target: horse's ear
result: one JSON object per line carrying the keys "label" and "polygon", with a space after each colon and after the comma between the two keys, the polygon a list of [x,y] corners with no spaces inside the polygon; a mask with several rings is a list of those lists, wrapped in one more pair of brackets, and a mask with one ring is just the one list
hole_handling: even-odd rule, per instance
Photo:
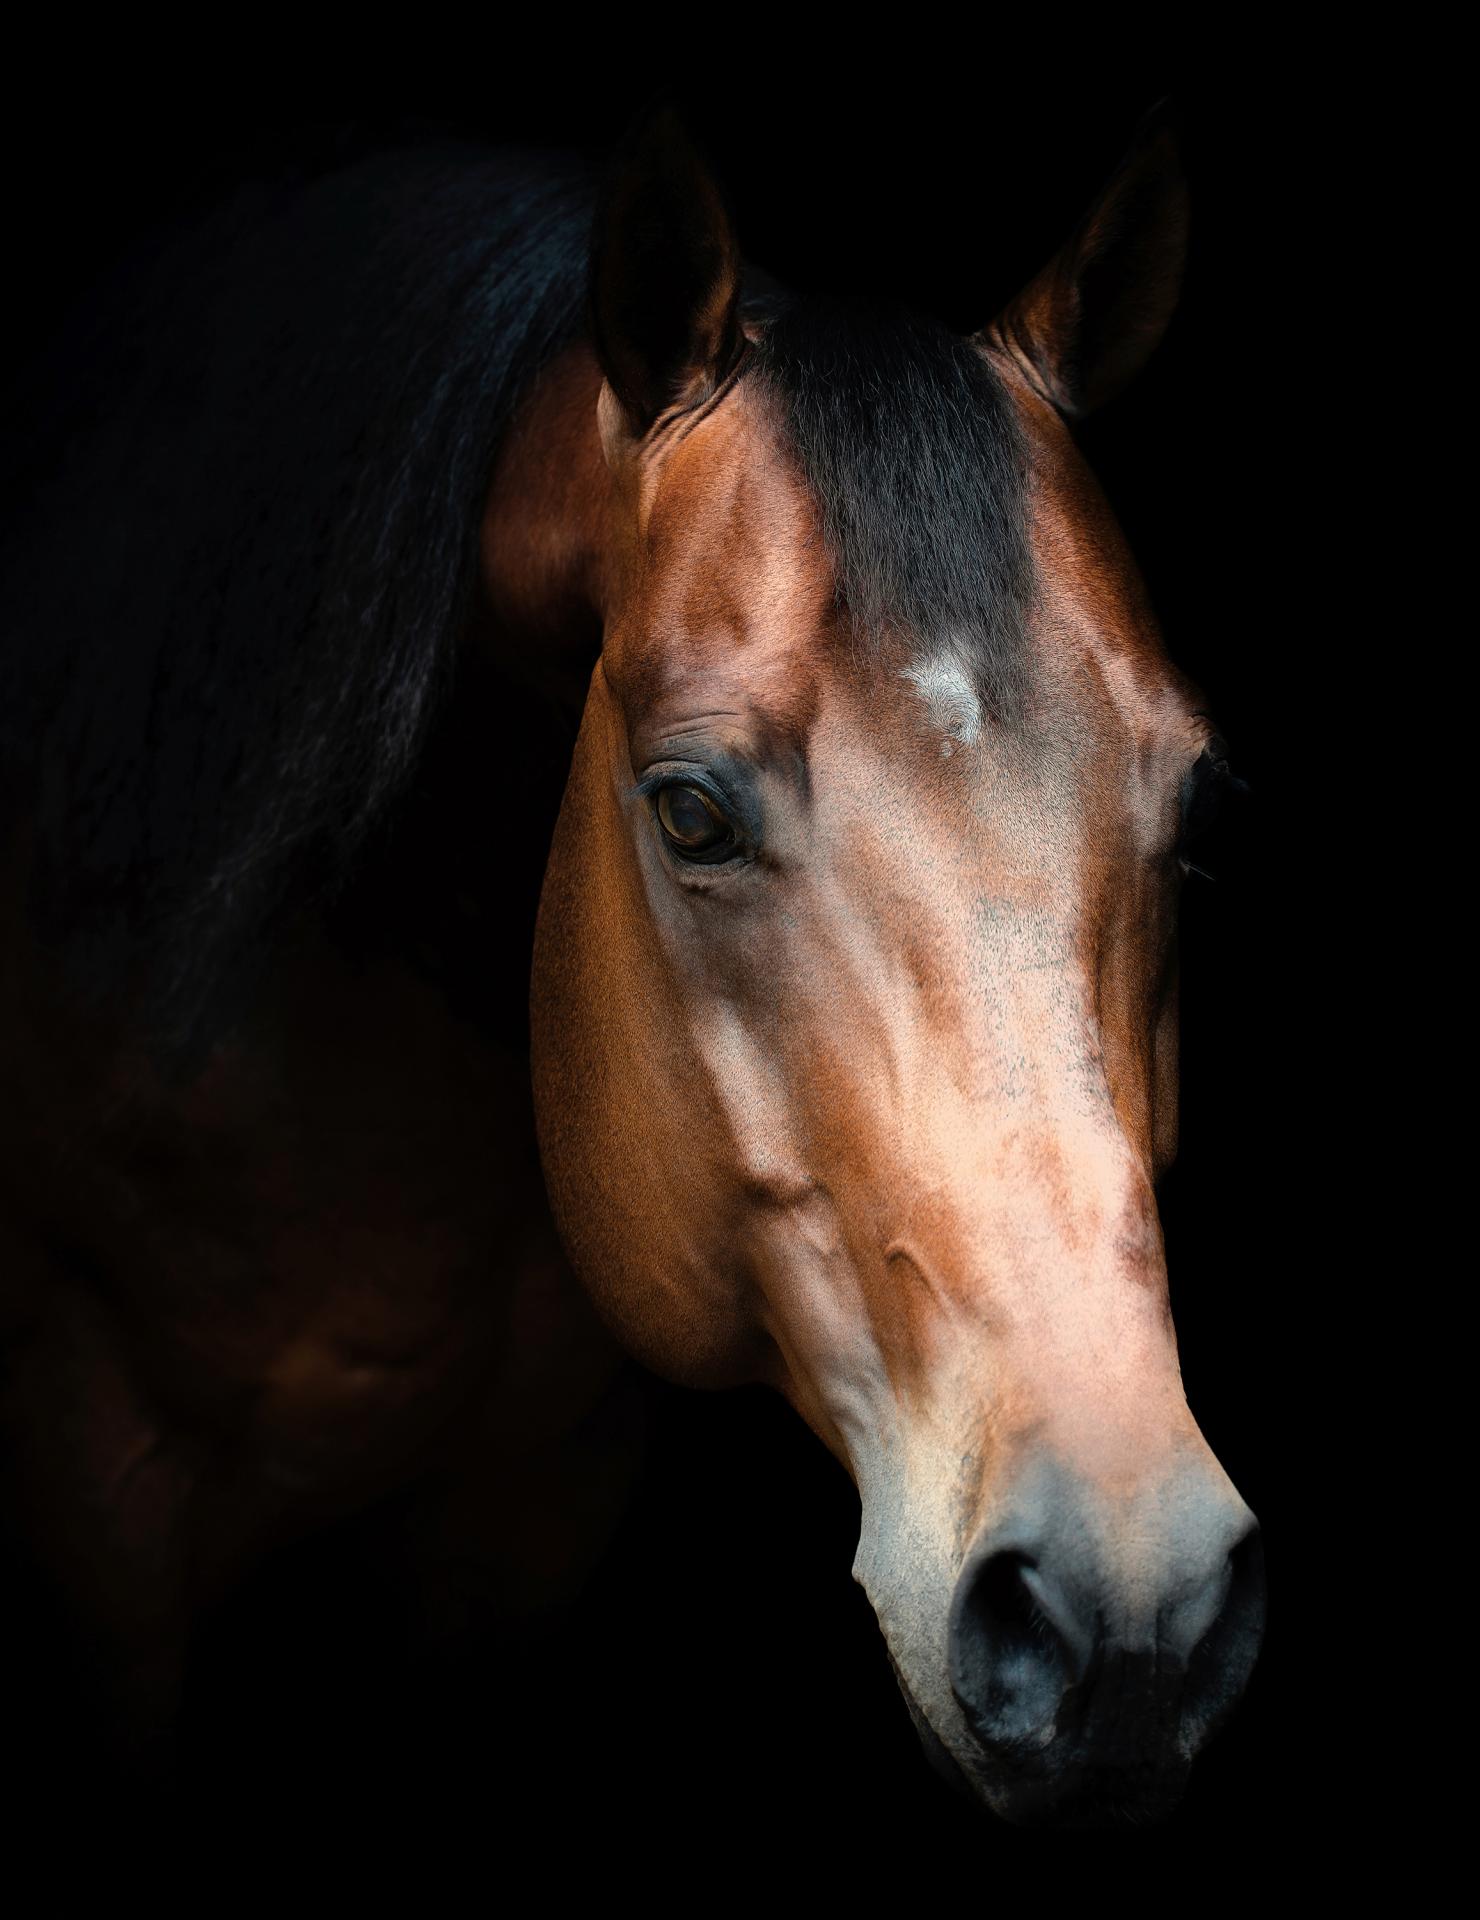
{"label": "horse's ear", "polygon": [[1012,353],[1045,396],[1067,417],[1085,415],[1120,391],[1139,370],[1162,337],[1179,295],[1187,243],[1188,201],[1178,142],[1168,107],[1164,102],[1145,119],[1129,152],[1066,245],[993,324],[986,334]]}
{"label": "horse's ear", "polygon": [[669,104],[655,109],[633,130],[617,163],[594,229],[591,300],[594,339],[600,363],[632,432],[641,435],[666,408],[700,404],[729,373],[744,344],[738,311],[742,261],[719,189]]}

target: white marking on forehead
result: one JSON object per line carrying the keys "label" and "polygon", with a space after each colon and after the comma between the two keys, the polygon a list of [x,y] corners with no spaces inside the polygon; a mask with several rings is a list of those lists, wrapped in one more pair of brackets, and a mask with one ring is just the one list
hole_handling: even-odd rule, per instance
{"label": "white marking on forehead", "polygon": [[901,677],[912,684],[929,712],[932,725],[947,736],[941,746],[942,757],[949,757],[958,745],[971,745],[979,738],[982,728],[982,714],[979,699],[966,672],[957,660],[948,655],[915,664],[903,671]]}

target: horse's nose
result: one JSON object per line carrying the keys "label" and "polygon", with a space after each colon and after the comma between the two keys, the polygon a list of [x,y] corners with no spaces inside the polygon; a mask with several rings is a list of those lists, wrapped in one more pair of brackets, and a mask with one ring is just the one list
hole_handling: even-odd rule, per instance
{"label": "horse's nose", "polygon": [[[1026,1762],[1062,1740],[1093,1751],[1104,1761],[1155,1758],[1144,1749],[1151,1738],[1166,1746],[1165,1760],[1188,1759],[1242,1690],[1255,1660],[1263,1619],[1262,1556],[1254,1517],[1223,1480],[1185,1480],[1174,1497],[1157,1502],[1161,1524],[1143,1517],[1118,1552],[1108,1525],[1094,1525],[1088,1499],[1067,1497],[1061,1481],[1051,1496],[1017,1504],[975,1543],[958,1580],[948,1623],[952,1689],[976,1741],[1006,1762]],[[1140,1749],[1118,1756],[1117,1743]]]}

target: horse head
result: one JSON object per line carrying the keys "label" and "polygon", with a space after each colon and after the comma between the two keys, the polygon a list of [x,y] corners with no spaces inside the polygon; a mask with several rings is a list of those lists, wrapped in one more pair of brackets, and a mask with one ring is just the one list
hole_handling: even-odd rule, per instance
{"label": "horse head", "polygon": [[1257,1527],[1189,1412],[1179,1369],[1154,1188],[1177,1139],[1176,916],[1191,840],[1230,781],[1204,701],[1168,661],[1134,563],[1070,428],[1129,379],[1159,338],[1179,289],[1186,202],[1173,136],[1151,124],[1070,241],[998,320],[970,339],[891,307],[746,295],[741,259],[719,192],[669,115],[636,136],[598,222],[591,294],[600,478],[584,520],[601,641],[545,878],[532,982],[534,1084],[543,1164],[564,1241],[584,1285],[627,1349],[665,1376],[699,1386],[764,1380],[782,1391],[855,1479],[863,1508],[856,1566],[927,1751],[1008,1818],[1140,1816],[1173,1800],[1193,1755],[1245,1686],[1264,1611]]}

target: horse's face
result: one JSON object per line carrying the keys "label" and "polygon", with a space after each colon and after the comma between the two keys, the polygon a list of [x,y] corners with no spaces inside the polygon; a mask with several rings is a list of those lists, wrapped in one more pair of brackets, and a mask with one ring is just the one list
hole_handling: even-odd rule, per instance
{"label": "horse's face", "polygon": [[1026,693],[1009,723],[990,709],[967,655],[911,642],[861,647],[837,601],[835,568],[771,391],[743,374],[653,420],[606,388],[601,429],[613,478],[603,656],[594,674],[547,876],[534,977],[536,1097],[550,1190],[577,1269],[625,1344],[660,1372],[697,1385],[766,1378],[780,1387],[856,1478],[864,1507],[857,1565],[923,1737],[1004,1813],[1139,1811],[1163,1802],[1253,1664],[1261,1610],[1252,1518],[1200,1435],[1181,1390],[1152,1181],[1173,1152],[1175,1125],[1175,915],[1183,811],[1208,767],[1209,724],[1163,655],[1130,559],[1043,383],[1006,331],[981,343],[1015,415],[1034,588],[1022,626]]}

